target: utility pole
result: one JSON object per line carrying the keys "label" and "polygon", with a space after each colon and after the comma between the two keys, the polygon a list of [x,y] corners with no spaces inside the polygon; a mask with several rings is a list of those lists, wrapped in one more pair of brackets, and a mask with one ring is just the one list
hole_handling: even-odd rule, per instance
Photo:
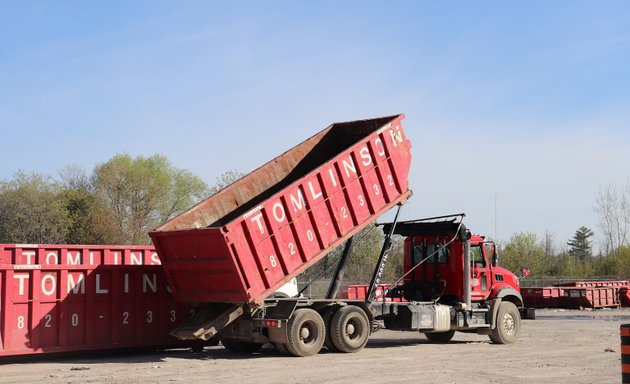
{"label": "utility pole", "polygon": [[494,200],[494,224],[494,239],[495,243],[498,242],[497,233],[497,228],[498,208],[498,197],[495,193]]}

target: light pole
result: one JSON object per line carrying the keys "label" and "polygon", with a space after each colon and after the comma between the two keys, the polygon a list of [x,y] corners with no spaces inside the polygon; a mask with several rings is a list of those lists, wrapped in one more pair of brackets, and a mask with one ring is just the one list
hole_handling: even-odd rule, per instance
{"label": "light pole", "polygon": [[496,242],[498,241],[497,234],[497,227],[498,207],[498,195],[495,194],[494,199],[494,225],[494,241]]}

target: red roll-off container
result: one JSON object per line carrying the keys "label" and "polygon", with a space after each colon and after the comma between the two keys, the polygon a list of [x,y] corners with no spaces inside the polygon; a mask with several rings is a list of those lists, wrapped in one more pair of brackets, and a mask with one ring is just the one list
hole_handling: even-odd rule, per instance
{"label": "red roll-off container", "polygon": [[330,126],[161,226],[150,234],[176,298],[184,301],[241,303],[260,304],[269,294],[316,262],[332,249],[398,203],[404,203],[410,194],[407,179],[411,160],[410,145],[400,124],[404,114],[379,118],[334,124]]}
{"label": "red roll-off container", "polygon": [[168,289],[164,273],[154,248],[146,246],[24,244],[0,244],[0,362],[19,355],[135,348],[157,348],[195,346],[169,336],[169,331],[194,313],[188,304],[175,301]]}
{"label": "red roll-off container", "polygon": [[[355,300],[365,300],[369,288],[369,284],[354,284],[352,285],[348,285],[345,289],[345,295],[344,299]],[[405,298],[397,297],[388,297],[385,292],[390,288],[390,284],[378,284],[375,289],[374,293],[375,301],[380,302],[406,302]]]}

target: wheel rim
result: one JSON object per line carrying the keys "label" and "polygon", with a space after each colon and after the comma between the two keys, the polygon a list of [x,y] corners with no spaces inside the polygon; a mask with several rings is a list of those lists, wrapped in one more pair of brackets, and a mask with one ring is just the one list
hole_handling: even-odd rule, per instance
{"label": "wheel rim", "polygon": [[362,336],[362,327],[360,323],[355,319],[350,319],[347,324],[345,328],[346,332],[346,337],[350,340],[354,340]]}
{"label": "wheel rim", "polygon": [[309,321],[304,323],[300,329],[300,342],[306,346],[312,345],[316,341],[317,337],[317,325]]}
{"label": "wheel rim", "polygon": [[294,356],[311,356],[318,353],[323,345],[325,333],[325,327],[324,320],[318,312],[309,308],[302,308],[296,310],[289,320],[287,326],[287,334],[288,340],[286,346],[290,354]]}
{"label": "wheel rim", "polygon": [[515,322],[514,318],[511,314],[507,313],[504,317],[502,323],[504,332],[508,335],[512,335],[514,333],[515,329]]}
{"label": "wheel rim", "polygon": [[355,306],[348,306],[340,309],[336,312],[331,321],[331,326],[330,331],[332,341],[339,352],[350,353],[356,352],[362,349],[368,341],[370,328],[369,327],[370,322],[367,315],[362,309]]}
{"label": "wheel rim", "polygon": [[351,322],[350,321],[347,325],[346,330],[347,335],[352,338],[354,335],[355,337],[355,327],[353,323]]}

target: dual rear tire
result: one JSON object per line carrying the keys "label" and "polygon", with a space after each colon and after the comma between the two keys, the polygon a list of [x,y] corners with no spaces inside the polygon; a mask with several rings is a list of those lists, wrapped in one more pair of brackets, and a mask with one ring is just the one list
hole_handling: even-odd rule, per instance
{"label": "dual rear tire", "polygon": [[292,317],[288,320],[287,333],[288,342],[284,345],[289,354],[302,357],[315,355],[322,349],[326,335],[326,329],[324,321],[320,314],[315,310],[307,308],[303,308],[295,311]]}
{"label": "dual rear tire", "polygon": [[[302,357],[316,355],[324,345],[332,352],[355,353],[364,348],[368,341],[371,330],[371,323],[365,311],[358,306],[328,307],[321,313],[309,308],[297,309],[289,320],[287,326],[287,343],[274,343],[280,353]],[[498,344],[507,344],[517,342],[520,331],[520,313],[514,304],[506,301],[500,303],[495,328],[491,330],[489,337],[492,342]],[[222,340],[223,345],[229,350],[237,353],[248,354],[258,352],[264,344],[241,341],[227,338]],[[433,343],[446,343],[452,339],[454,331],[437,333],[425,333],[427,339]]]}
{"label": "dual rear tire", "polygon": [[327,308],[321,314],[314,310],[306,308],[296,310],[294,314],[288,323],[287,330],[288,343],[275,346],[281,353],[285,351],[294,356],[311,356],[317,354],[324,345],[328,350],[336,352],[351,353],[357,352],[364,348],[368,341],[371,329],[371,323],[366,313],[360,308],[356,306],[347,306],[339,308]]}
{"label": "dual rear tire", "polygon": [[[286,331],[287,343],[275,342],[274,345],[281,354],[303,357],[316,355],[325,345],[329,351],[351,353],[357,352],[364,348],[369,338],[371,330],[371,323],[365,311],[359,307],[351,305],[340,307],[331,307],[326,309],[321,313],[309,308],[303,308],[297,309],[287,323]],[[258,352],[263,344],[242,341],[226,338],[221,341],[225,348],[233,352],[244,354]]]}
{"label": "dual rear tire", "polygon": [[333,315],[328,329],[328,333],[332,344],[335,350],[344,353],[354,353],[359,351],[364,348],[368,341],[371,330],[371,323],[365,312],[360,308],[356,306],[346,306],[338,309]]}

